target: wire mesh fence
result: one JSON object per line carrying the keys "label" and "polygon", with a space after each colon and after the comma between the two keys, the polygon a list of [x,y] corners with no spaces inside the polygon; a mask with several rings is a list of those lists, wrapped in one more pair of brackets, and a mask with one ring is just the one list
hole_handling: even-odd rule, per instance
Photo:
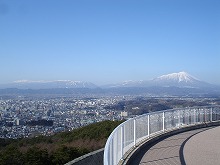
{"label": "wire mesh fence", "polygon": [[199,124],[205,122],[211,122],[220,120],[220,106],[207,106],[203,107],[196,107],[177,109],[173,109],[164,111],[160,111],[146,114],[132,118],[126,121],[120,125],[113,131],[109,137],[105,146],[104,155],[104,165],[117,165],[127,151],[143,140],[149,137],[167,130],[180,128],[188,125],[192,125]]}

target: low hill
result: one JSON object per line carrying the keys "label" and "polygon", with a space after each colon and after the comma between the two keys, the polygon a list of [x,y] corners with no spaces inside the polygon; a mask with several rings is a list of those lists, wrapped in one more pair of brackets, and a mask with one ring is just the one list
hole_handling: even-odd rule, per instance
{"label": "low hill", "polygon": [[87,153],[104,147],[106,141],[111,132],[123,121],[104,121],[102,122],[96,123],[80,128],[74,130],[70,132],[65,132],[59,133],[53,136],[45,137],[47,136],[41,136],[33,138],[27,138],[14,140],[10,139],[0,139],[0,165],[4,165],[8,164],[12,165],[29,164],[35,165],[54,164],[63,164],[76,158]]}

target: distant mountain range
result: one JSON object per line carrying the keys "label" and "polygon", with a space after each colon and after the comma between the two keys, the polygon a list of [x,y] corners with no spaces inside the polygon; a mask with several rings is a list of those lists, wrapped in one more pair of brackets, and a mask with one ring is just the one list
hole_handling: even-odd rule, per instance
{"label": "distant mountain range", "polygon": [[149,80],[131,81],[127,81],[117,84],[113,84],[102,86],[98,86],[90,82],[76,81],[67,80],[45,81],[31,81],[25,80],[17,81],[8,84],[0,85],[0,94],[8,94],[6,93],[15,94],[36,94],[34,93],[41,94],[82,94],[120,94],[125,95],[129,94],[140,95],[159,95],[163,96],[168,95],[176,95],[180,96],[184,95],[184,96],[188,95],[192,96],[197,95],[197,96],[216,95],[220,96],[220,87],[200,80],[196,78],[185,72],[181,72],[177,73],[173,73],[165,75]]}
{"label": "distant mountain range", "polygon": [[181,72],[177,73],[173,73],[165,75],[155,78],[151,80],[143,81],[126,81],[122,83],[105,86],[108,87],[153,87],[151,86],[158,87],[171,87],[190,88],[195,88],[208,87],[212,87],[213,85],[199,80],[196,78],[185,72]]}
{"label": "distant mountain range", "polygon": [[76,81],[66,80],[44,81],[32,81],[24,80],[20,80],[9,84],[0,85],[0,88],[10,88],[27,89],[47,89],[64,88],[96,88],[99,87],[94,84],[89,82]]}

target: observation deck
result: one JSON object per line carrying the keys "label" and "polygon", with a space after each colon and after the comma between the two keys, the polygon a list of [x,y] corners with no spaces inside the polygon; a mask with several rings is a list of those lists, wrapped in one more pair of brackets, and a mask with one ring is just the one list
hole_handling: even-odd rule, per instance
{"label": "observation deck", "polygon": [[106,144],[104,152],[104,165],[115,165],[119,164],[134,165],[152,165],[173,164],[177,165],[186,164],[194,165],[199,164],[218,164],[220,161],[220,153],[219,149],[220,145],[220,121],[220,106],[206,106],[204,107],[196,107],[179,109],[175,109],[146,114],[127,120],[116,128],[109,137]]}
{"label": "observation deck", "polygon": [[162,139],[154,144],[146,147],[142,150],[127,164],[134,165],[187,165],[196,165],[200,164],[213,165],[219,164],[220,160],[220,153],[219,149],[220,145],[220,126],[217,127],[205,128],[193,130],[181,133]]}

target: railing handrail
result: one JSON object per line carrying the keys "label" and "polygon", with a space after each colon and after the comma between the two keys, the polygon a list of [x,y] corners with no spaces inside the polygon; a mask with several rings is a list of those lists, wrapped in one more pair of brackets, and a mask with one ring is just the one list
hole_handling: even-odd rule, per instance
{"label": "railing handrail", "polygon": [[[131,118],[122,123],[113,130],[106,143],[104,151],[104,165],[117,165],[121,158],[122,159],[124,154],[135,145],[136,141],[143,138],[162,131],[167,130],[174,128],[178,128],[182,126],[187,118],[189,123],[186,125],[192,124],[194,125],[203,122],[210,122],[218,120],[220,120],[220,107],[219,105],[212,105],[210,106],[196,106],[192,107],[180,108],[171,109],[160,111],[147,113],[142,115]],[[148,135],[147,133],[142,136],[143,137],[136,138],[136,133],[137,135],[136,128],[136,120],[138,121],[145,118],[146,116],[148,121],[144,121],[143,125],[147,125],[147,129]],[[126,137],[126,132],[125,128],[127,125],[131,132],[130,135],[133,133],[133,142],[129,142],[132,140],[123,141]],[[175,116],[171,116],[172,120],[165,121],[166,117],[164,116],[168,113],[177,113],[177,115]],[[150,127],[154,127],[159,127],[157,128],[161,127],[158,131],[150,132]],[[158,117],[156,122],[156,120],[151,123],[150,122],[150,117],[155,117],[153,116]],[[171,127],[165,128],[166,126],[166,122],[168,122]],[[214,119],[213,116],[216,113],[219,118]],[[130,128],[129,122],[130,123],[132,122],[134,128]],[[190,115],[185,115],[185,111],[186,112],[190,113]],[[216,108],[218,112],[213,111],[214,108]],[[174,118],[176,121],[178,116],[178,122],[175,123]],[[210,111],[207,115],[206,111],[208,110]],[[114,151],[119,152],[121,152],[119,153],[114,153]],[[177,124],[173,127],[172,124]],[[114,138],[116,138],[117,139],[113,142]],[[130,144],[126,145],[125,144],[126,142]],[[193,114],[191,114],[192,109],[193,110]],[[195,111],[199,109],[199,112]],[[204,114],[201,116],[202,112]],[[143,126],[139,127],[137,128],[143,128],[141,127]],[[115,158],[115,157],[119,157],[120,158]],[[118,151],[118,149],[122,150]],[[183,112],[183,114],[180,113]],[[183,122],[180,121],[183,120]],[[138,132],[141,133],[143,132]],[[115,145],[113,144],[116,143]]]}

